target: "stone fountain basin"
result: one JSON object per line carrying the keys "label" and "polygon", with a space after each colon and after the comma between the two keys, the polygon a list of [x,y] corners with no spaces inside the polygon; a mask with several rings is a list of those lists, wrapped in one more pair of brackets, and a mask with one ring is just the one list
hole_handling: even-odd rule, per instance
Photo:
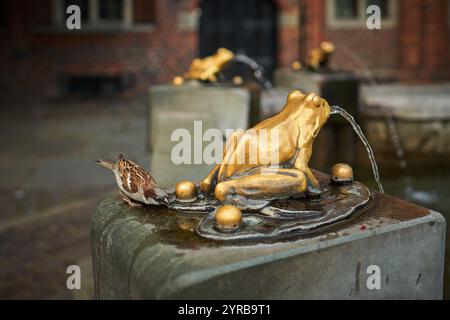
{"label": "stone fountain basin", "polygon": [[397,84],[374,86],[362,86],[362,98],[363,106],[362,110],[365,115],[370,115],[377,116],[386,114],[390,114],[393,118],[401,120],[412,120],[422,121],[433,120],[450,120],[450,82],[449,84],[414,86],[409,86]]}
{"label": "stone fountain basin", "polygon": [[395,160],[395,154],[385,117],[391,117],[396,125],[399,137],[407,159],[417,159],[421,161],[427,161],[446,160],[450,159],[450,84],[419,86],[410,86],[396,84],[377,86],[363,86],[362,93],[361,114],[366,135],[374,150],[378,161]]}

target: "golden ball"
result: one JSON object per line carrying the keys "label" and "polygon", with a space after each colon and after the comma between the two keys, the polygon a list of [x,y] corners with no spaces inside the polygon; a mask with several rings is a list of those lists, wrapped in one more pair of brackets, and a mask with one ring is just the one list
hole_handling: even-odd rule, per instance
{"label": "golden ball", "polygon": [[235,76],[232,81],[234,81],[232,82],[236,85],[242,85],[243,81],[242,77],[238,76]]}
{"label": "golden ball", "polygon": [[294,61],[292,64],[292,66],[291,66],[293,70],[300,70],[302,68],[302,64],[298,61]]}
{"label": "golden ball", "polygon": [[182,201],[192,201],[196,199],[196,187],[194,183],[190,181],[181,181],[179,182],[178,182],[175,189],[175,193],[177,200]]}
{"label": "golden ball", "polygon": [[343,163],[336,163],[331,169],[331,178],[333,182],[340,184],[344,184],[351,183],[353,180],[353,170],[351,166],[347,164]]}
{"label": "golden ball", "polygon": [[179,76],[176,76],[173,80],[173,84],[177,86],[179,86],[183,84],[184,82],[184,81],[183,77]]}
{"label": "golden ball", "polygon": [[242,221],[242,213],[240,209],[234,206],[230,205],[225,205],[217,209],[215,216],[215,224],[218,229],[225,231],[232,231],[238,229]]}

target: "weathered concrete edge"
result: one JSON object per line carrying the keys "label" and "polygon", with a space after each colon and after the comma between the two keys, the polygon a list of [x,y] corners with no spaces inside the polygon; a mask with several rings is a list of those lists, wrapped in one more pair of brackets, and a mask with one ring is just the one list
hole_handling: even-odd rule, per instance
{"label": "weathered concrete edge", "polygon": [[[135,213],[135,209],[128,206],[123,206],[121,201],[118,201],[118,196],[114,196],[106,198],[97,207],[94,214],[91,219],[90,234],[91,232],[91,252],[92,256],[95,294],[96,298],[103,298],[101,293],[102,289],[100,285],[101,278],[105,275],[105,266],[109,265],[104,263],[108,258],[119,261],[112,251],[105,251],[105,247],[101,245],[103,240],[106,235],[120,227],[137,220],[138,219]],[[127,268],[123,263],[115,266],[116,270]],[[127,282],[125,279],[120,281],[128,286]],[[106,299],[111,299],[109,295]],[[138,235],[141,233],[137,232],[135,233]]]}
{"label": "weathered concrete edge", "polygon": [[240,95],[244,97],[249,98],[250,94],[249,91],[243,88],[230,86],[215,86],[193,85],[186,84],[181,86],[176,86],[168,84],[163,85],[153,85],[148,88],[149,93],[156,93],[164,92],[164,93],[168,92],[172,93],[174,89],[178,90],[181,92],[190,92],[200,90],[205,91],[203,90],[207,90],[210,92],[218,91],[223,92],[229,92],[231,91],[236,94]]}
{"label": "weathered concrete edge", "polygon": [[[182,290],[192,285],[209,280],[217,276],[236,271],[264,264],[268,262],[278,261],[295,256],[335,246],[346,243],[380,235],[395,231],[414,227],[419,225],[433,222],[440,226],[441,231],[441,242],[444,246],[441,251],[440,265],[444,266],[445,252],[446,222],[444,217],[436,211],[430,210],[427,216],[416,219],[384,226],[358,234],[353,234],[329,240],[324,240],[314,243],[309,244],[290,250],[247,260],[209,269],[187,273],[179,276],[165,284],[159,291],[158,299],[170,298],[171,294]],[[442,268],[441,277],[443,282],[444,271]]]}
{"label": "weathered concrete edge", "polygon": [[372,102],[364,102],[364,106],[362,106],[359,110],[362,116],[372,119],[378,120],[379,119],[384,120],[387,116],[398,121],[401,123],[416,122],[447,121],[450,120],[450,114],[438,113],[419,113],[414,110],[407,110],[407,112],[398,108],[393,108],[389,106],[383,105],[377,102]]}

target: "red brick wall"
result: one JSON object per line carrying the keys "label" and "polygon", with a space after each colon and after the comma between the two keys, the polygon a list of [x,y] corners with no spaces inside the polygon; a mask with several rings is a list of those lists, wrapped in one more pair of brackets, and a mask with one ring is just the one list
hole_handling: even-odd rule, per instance
{"label": "red brick wall", "polygon": [[383,30],[328,30],[328,38],[337,44],[337,49],[333,59],[333,64],[338,68],[357,71],[361,74],[369,72],[375,77],[395,77],[398,66],[399,59],[398,54],[398,34],[397,29]]}
{"label": "red brick wall", "polygon": [[[24,0],[7,0],[2,7],[8,14],[7,28],[0,35],[0,44],[2,48],[0,55],[1,70],[0,75],[0,91],[19,91],[41,96],[58,96],[61,92],[59,84],[61,77],[67,76],[106,75],[127,75],[132,79],[133,87],[128,93],[144,92],[149,84],[169,81],[176,75],[183,73],[198,52],[198,43],[197,30],[182,31],[177,28],[178,14],[182,11],[197,10],[200,0],[156,0],[156,21],[153,32],[131,32],[85,33],[77,31],[69,33],[42,32],[31,26],[34,20],[47,22],[51,21],[50,8],[50,0],[40,0],[33,5]],[[298,57],[298,24],[279,27],[279,47],[278,62],[279,66],[288,66]],[[278,10],[295,18],[298,14],[298,0],[275,0]],[[24,12],[31,11],[34,15],[39,10],[37,17],[30,20]]]}
{"label": "red brick wall", "polygon": [[[177,25],[179,13],[196,10],[201,0],[156,0],[156,22],[152,32],[120,32],[98,33],[69,32],[62,33],[37,31],[31,24],[35,22],[44,23],[50,21],[50,0],[27,1],[23,0],[6,0],[2,4],[6,27],[0,31],[0,90],[4,92],[18,91],[41,96],[57,96],[61,92],[59,86],[61,77],[69,75],[126,75],[132,79],[132,87],[127,93],[143,92],[149,84],[169,81],[175,75],[183,73],[191,61],[198,53],[198,41],[197,30],[180,30]],[[326,39],[336,42],[337,48],[333,61],[335,67],[359,71],[365,68],[379,76],[409,81],[450,80],[450,39],[448,23],[448,0],[399,0],[398,21],[396,28],[375,31],[362,28],[356,29],[333,29],[326,27],[326,0],[274,0],[279,11],[278,48],[278,67],[287,67],[296,59],[306,56],[307,52]],[[302,16],[302,26],[297,23]]]}
{"label": "red brick wall", "polygon": [[296,19],[296,24],[282,25],[279,21],[278,32],[278,67],[289,67],[293,61],[298,60],[299,56],[299,37],[300,33],[299,26],[299,6],[297,0],[278,0],[276,1],[279,17],[282,15],[288,16],[292,19]]}
{"label": "red brick wall", "polygon": [[156,22],[153,32],[119,32],[99,33],[67,32],[63,33],[38,31],[30,27],[30,22],[24,14],[30,2],[22,0],[7,0],[6,7],[8,14],[7,28],[0,35],[0,45],[2,49],[0,53],[1,70],[0,75],[0,90],[27,92],[41,96],[56,96],[61,92],[57,81],[64,75],[130,75],[134,80],[134,86],[130,93],[141,92],[147,88],[150,83],[164,82],[183,72],[197,53],[197,32],[177,30],[177,13],[189,6],[191,1],[156,1]]}
{"label": "red brick wall", "polygon": [[450,38],[449,11],[448,9],[449,1],[445,0],[401,0],[400,26],[401,34],[399,51],[400,50],[402,58],[400,64],[401,71],[399,76],[404,79],[408,79],[417,81],[430,80],[450,80]]}
{"label": "red brick wall", "polygon": [[304,46],[303,56],[323,40],[330,40],[336,43],[337,47],[332,63],[334,67],[343,69],[356,71],[367,75],[364,69],[378,78],[385,78],[406,81],[415,81],[424,82],[436,80],[450,80],[450,37],[448,5],[449,1],[445,0],[398,0],[398,17],[396,26],[383,28],[379,30],[369,30],[363,27],[345,28],[328,27],[326,21],[326,2],[331,0],[299,0],[305,11],[302,15],[306,20],[300,32],[300,42]]}
{"label": "red brick wall", "polygon": [[314,48],[318,47],[321,42],[327,39],[325,24],[325,6],[326,8],[325,0],[300,0],[300,7],[305,11],[301,13],[303,20],[301,21],[300,32],[300,39],[301,43],[300,52],[301,50],[300,56],[304,61],[310,51]]}

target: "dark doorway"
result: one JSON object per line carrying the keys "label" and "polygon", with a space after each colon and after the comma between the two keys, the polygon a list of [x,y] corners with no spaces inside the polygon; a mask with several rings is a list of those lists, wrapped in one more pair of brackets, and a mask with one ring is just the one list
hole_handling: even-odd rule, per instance
{"label": "dark doorway", "polygon": [[213,54],[219,47],[225,47],[236,53],[244,54],[254,59],[264,67],[266,76],[271,77],[273,71],[276,67],[277,55],[277,36],[276,7],[272,0],[203,0],[200,6],[202,14],[200,20],[200,55],[203,57]]}

